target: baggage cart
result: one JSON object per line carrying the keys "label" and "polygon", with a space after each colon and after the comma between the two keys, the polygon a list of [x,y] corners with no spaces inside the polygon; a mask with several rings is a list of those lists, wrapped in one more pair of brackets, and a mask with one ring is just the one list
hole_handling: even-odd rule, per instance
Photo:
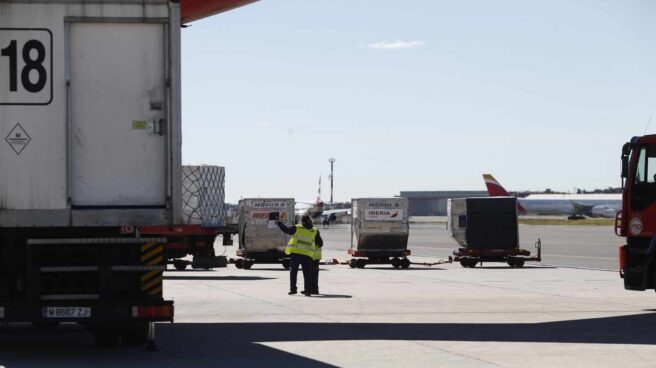
{"label": "baggage cart", "polygon": [[407,249],[409,230],[408,212],[409,202],[407,198],[399,197],[392,198],[362,198],[352,199],[351,240],[351,247],[347,253],[355,258],[349,260],[349,267],[354,268],[363,268],[368,264],[390,264],[395,268],[409,268],[412,262],[407,258],[412,252]]}
{"label": "baggage cart", "polygon": [[281,231],[275,221],[279,220],[289,226],[293,225],[295,202],[293,198],[260,198],[256,199],[241,199],[238,208],[239,230],[239,247],[236,253],[239,258],[230,261],[238,268],[250,269],[255,263],[264,264],[280,264],[287,270],[290,266],[289,256],[284,253],[290,237]]}
{"label": "baggage cart", "polygon": [[450,236],[462,247],[453,252],[455,261],[460,263],[463,267],[472,268],[482,262],[506,262],[510,267],[519,268],[524,266],[525,262],[541,262],[541,240],[536,241],[537,256],[531,258],[531,252],[519,247],[518,223],[517,218],[517,199],[513,197],[473,197],[471,198],[463,198],[449,199],[447,203],[447,211],[448,215],[447,226]]}

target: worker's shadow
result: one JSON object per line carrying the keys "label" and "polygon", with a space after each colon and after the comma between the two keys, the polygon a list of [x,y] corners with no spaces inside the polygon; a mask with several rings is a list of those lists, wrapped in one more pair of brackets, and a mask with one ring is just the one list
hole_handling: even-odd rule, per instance
{"label": "worker's shadow", "polygon": [[335,299],[349,299],[353,297],[350,295],[330,294],[315,294],[317,295],[312,295],[312,298],[316,298]]}

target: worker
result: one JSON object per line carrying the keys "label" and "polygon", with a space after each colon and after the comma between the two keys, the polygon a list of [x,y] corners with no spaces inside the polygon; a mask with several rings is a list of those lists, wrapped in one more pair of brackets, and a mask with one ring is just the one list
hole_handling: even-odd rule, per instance
{"label": "worker", "polygon": [[323,246],[323,242],[319,232],[314,226],[311,218],[308,214],[304,214],[301,219],[301,223],[294,226],[287,226],[281,221],[276,222],[281,231],[292,236],[284,252],[290,256],[290,288],[289,295],[297,294],[297,277],[299,266],[302,268],[305,288],[302,292],[305,296],[310,296],[318,292],[315,288],[315,281],[313,280],[315,272],[313,272],[314,266],[313,258],[315,258],[315,250]]}
{"label": "worker", "polygon": [[319,275],[320,263],[322,256],[322,246],[317,245],[314,253],[312,259],[312,270],[311,268],[312,276],[311,278],[312,282],[312,287],[310,291],[312,295],[313,294],[318,295],[319,293],[318,282],[319,284]]}

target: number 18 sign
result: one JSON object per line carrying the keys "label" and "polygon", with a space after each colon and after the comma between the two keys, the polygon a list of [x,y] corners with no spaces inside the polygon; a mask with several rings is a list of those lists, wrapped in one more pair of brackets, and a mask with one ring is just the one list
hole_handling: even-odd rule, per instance
{"label": "number 18 sign", "polygon": [[34,29],[0,28],[0,105],[48,105],[52,100],[52,33],[47,29]]}

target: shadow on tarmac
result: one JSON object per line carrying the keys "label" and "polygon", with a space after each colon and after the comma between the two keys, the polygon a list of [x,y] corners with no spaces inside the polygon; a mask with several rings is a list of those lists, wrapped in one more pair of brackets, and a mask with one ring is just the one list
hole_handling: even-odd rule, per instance
{"label": "shadow on tarmac", "polygon": [[508,266],[480,266],[478,265],[474,268],[485,269],[505,269],[512,270],[533,269],[556,269],[559,267],[549,266],[526,266],[526,265],[520,268],[516,268]]}
{"label": "shadow on tarmac", "polygon": [[512,323],[508,324],[480,323],[419,323],[415,324],[387,323],[191,323],[159,324],[157,328],[157,344],[160,351],[148,354],[141,348],[95,348],[92,336],[76,325],[65,325],[51,332],[42,332],[28,325],[0,326],[0,365],[11,367],[50,367],[54,366],[87,367],[92,364],[149,367],[200,366],[228,366],[251,367],[259,366],[284,367],[330,367],[330,365],[301,356],[261,345],[270,342],[386,340],[431,341],[567,343],[594,344],[628,344],[651,345],[656,344],[656,336],[653,332],[653,327],[656,323],[656,313],[540,323]]}
{"label": "shadow on tarmac", "polygon": [[163,277],[164,280],[203,280],[226,281],[249,281],[270,280],[277,278],[266,277],[252,276],[186,276],[168,275]]}
{"label": "shadow on tarmac", "polygon": [[[398,269],[393,268],[392,266],[388,267],[374,267],[366,266],[365,269],[378,270],[388,270],[401,272],[420,271],[438,271],[436,270],[442,271],[446,270],[446,269],[438,267],[412,267],[405,269],[400,268]],[[355,270],[359,270],[356,267]]]}
{"label": "shadow on tarmac", "polygon": [[335,299],[348,299],[352,298],[352,295],[331,294],[330,294],[314,294],[313,293],[312,298],[316,298]]}

